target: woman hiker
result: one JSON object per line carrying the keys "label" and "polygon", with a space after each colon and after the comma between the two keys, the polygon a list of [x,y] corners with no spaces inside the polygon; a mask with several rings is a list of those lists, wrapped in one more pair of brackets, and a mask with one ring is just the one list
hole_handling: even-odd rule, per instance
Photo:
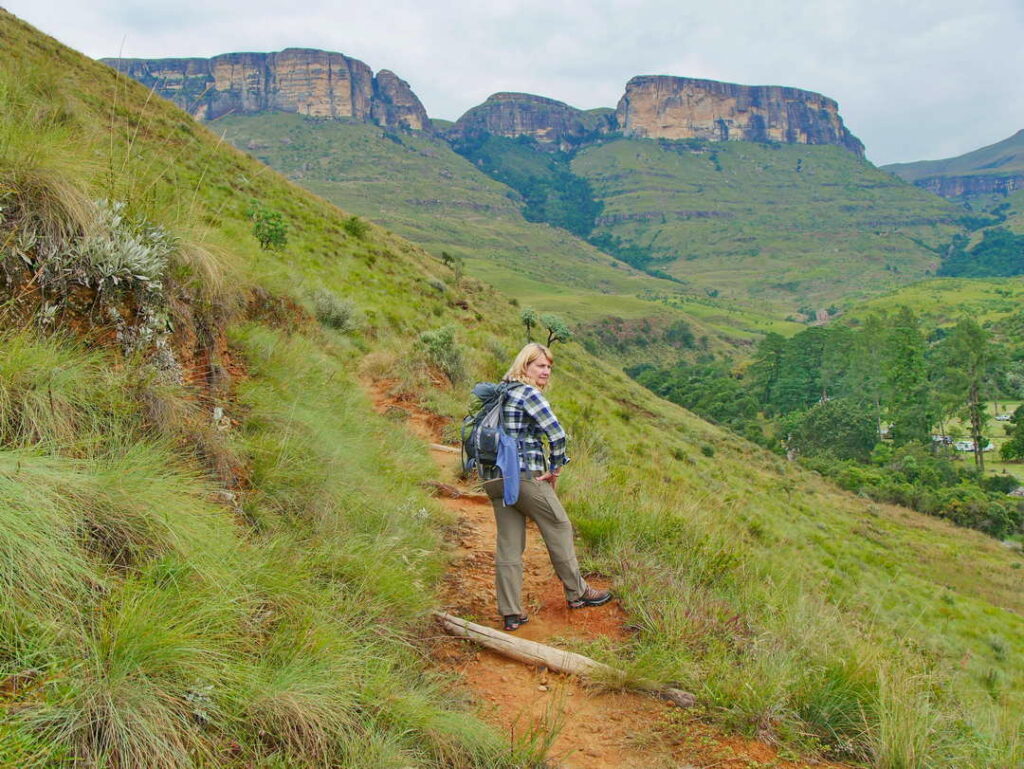
{"label": "woman hiker", "polygon": [[[503,479],[499,477],[486,480],[484,486],[495,512],[497,528],[497,543],[495,556],[497,601],[506,631],[513,631],[529,620],[520,607],[523,572],[522,556],[526,541],[526,517],[532,518],[541,532],[553,566],[563,584],[569,609],[606,604],[612,597],[611,591],[590,588],[581,576],[574,547],[572,527],[565,510],[555,493],[557,479],[568,459],[565,454],[566,435],[542,392],[549,382],[553,359],[550,349],[538,343],[528,343],[517,356],[502,381],[522,384],[509,388],[502,415],[503,430],[520,445],[519,458],[520,481],[518,502],[510,506],[505,505],[503,498]],[[551,459],[545,460],[542,436],[547,436]]]}

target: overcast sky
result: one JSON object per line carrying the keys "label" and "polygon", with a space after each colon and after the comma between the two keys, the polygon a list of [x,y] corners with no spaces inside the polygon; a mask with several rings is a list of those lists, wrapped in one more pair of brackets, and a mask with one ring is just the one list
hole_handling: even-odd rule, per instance
{"label": "overcast sky", "polygon": [[360,0],[282,2],[278,0],[180,0],[165,4],[133,0],[0,0],[11,12],[87,55],[149,58],[211,55],[239,51],[273,51],[288,47],[312,47],[338,51],[363,61],[375,70],[389,68],[410,83],[432,117],[454,119],[496,91],[522,91],[558,99],[580,108],[615,106],[629,77],[640,74],[669,74],[749,84],[786,85],[820,92],[837,100],[846,125],[865,142],[869,159],[878,164],[953,156],[1004,139],[1024,126],[1024,0],[718,0],[714,3],[679,0],[511,0],[490,4],[476,0]]}

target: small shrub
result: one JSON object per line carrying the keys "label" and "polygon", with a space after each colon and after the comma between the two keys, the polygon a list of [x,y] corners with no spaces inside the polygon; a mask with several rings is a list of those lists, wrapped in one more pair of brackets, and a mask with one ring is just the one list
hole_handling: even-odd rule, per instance
{"label": "small shrub", "polygon": [[446,284],[442,281],[436,278],[432,278],[427,281],[428,285],[440,294],[444,294],[447,290]]}
{"label": "small shrub", "polygon": [[253,199],[245,214],[253,223],[253,234],[259,242],[261,247],[266,250],[282,250],[287,244],[287,225],[282,214],[277,211],[266,208],[260,201]]}
{"label": "small shrub", "polygon": [[343,224],[343,228],[348,235],[358,240],[364,240],[369,232],[370,226],[367,222],[361,219],[357,216],[353,215],[344,220]]}
{"label": "small shrub", "polygon": [[420,342],[425,350],[428,361],[439,368],[453,384],[461,381],[465,374],[465,366],[462,351],[455,339],[455,326],[449,325],[436,330],[424,332],[420,335]]}
{"label": "small shrub", "polygon": [[325,289],[319,289],[311,294],[316,318],[324,325],[344,333],[348,333],[358,330],[362,324],[361,314],[355,304],[349,300],[341,298],[330,291]]}
{"label": "small shrub", "polygon": [[709,444],[703,444],[701,447],[701,453],[706,457],[713,457],[715,454],[715,450],[713,446]]}

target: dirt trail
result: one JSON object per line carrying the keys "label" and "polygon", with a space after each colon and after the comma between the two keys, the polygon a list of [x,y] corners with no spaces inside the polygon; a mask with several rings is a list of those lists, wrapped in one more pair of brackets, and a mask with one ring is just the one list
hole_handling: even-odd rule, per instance
{"label": "dirt trail", "polygon": [[[723,736],[698,720],[691,712],[646,695],[598,691],[573,678],[526,666],[458,639],[442,639],[436,651],[441,665],[458,673],[479,703],[483,716],[506,734],[541,739],[556,725],[557,731],[547,755],[551,766],[560,769],[729,769],[837,767],[841,765],[783,760],[773,747],[755,741]],[[430,448],[439,469],[437,495],[443,504],[458,515],[458,524],[452,535],[453,559],[442,592],[446,611],[500,630],[501,625],[495,605],[493,556],[496,526],[487,496],[454,481],[459,455],[439,448]],[[517,637],[577,649],[582,641],[620,640],[627,637],[626,616],[616,602],[597,608],[569,610],[537,529],[530,523],[524,557],[524,608],[531,620],[516,632]],[[378,412],[402,416],[410,430],[430,443],[437,444],[445,421],[389,394],[389,381],[368,385]],[[598,587],[611,587],[607,580],[587,574],[588,582]]]}

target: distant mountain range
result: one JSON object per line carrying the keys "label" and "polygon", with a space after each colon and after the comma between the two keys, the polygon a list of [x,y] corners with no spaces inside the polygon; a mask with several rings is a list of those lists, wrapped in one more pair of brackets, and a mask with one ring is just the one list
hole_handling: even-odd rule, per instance
{"label": "distant mountain range", "polygon": [[606,315],[659,316],[667,300],[710,303],[720,315],[739,305],[775,319],[825,318],[845,305],[935,273],[943,247],[957,230],[958,208],[876,169],[864,159],[864,147],[844,124],[835,101],[815,92],[780,86],[750,86],[663,75],[633,77],[615,108],[580,110],[542,95],[496,93],[451,124],[431,121],[410,87],[396,75],[340,54],[303,48],[268,54],[236,53],[205,59],[104,59],[197,117],[220,125],[228,140],[344,208],[383,223],[440,255],[442,251],[467,258],[474,273],[503,285],[519,285],[528,299],[542,305],[547,294],[563,303],[567,288],[581,300],[576,320],[589,321]]}
{"label": "distant mountain range", "polygon": [[996,194],[1003,195],[1024,189],[1024,128],[1007,139],[956,157],[939,160],[894,164],[882,167],[905,180],[945,198],[958,199]]}
{"label": "distant mountain range", "polygon": [[[680,77],[642,76],[630,80],[616,110],[594,117],[563,103],[526,94],[497,94],[459,119],[452,131],[460,135],[475,129],[502,136],[529,135],[542,141],[576,143],[595,134],[621,133],[627,137],[762,141],[805,144],[837,144],[863,156],[863,144],[844,127],[836,102],[814,92],[775,86],[749,86]],[[374,75],[367,64],[336,52],[294,48],[275,53],[228,53],[208,59],[105,59],[101,60],[134,78],[200,119],[213,120],[226,114],[257,113],[269,110],[293,112],[313,117],[348,118],[383,126],[433,131],[422,105],[406,83],[386,69]]]}

